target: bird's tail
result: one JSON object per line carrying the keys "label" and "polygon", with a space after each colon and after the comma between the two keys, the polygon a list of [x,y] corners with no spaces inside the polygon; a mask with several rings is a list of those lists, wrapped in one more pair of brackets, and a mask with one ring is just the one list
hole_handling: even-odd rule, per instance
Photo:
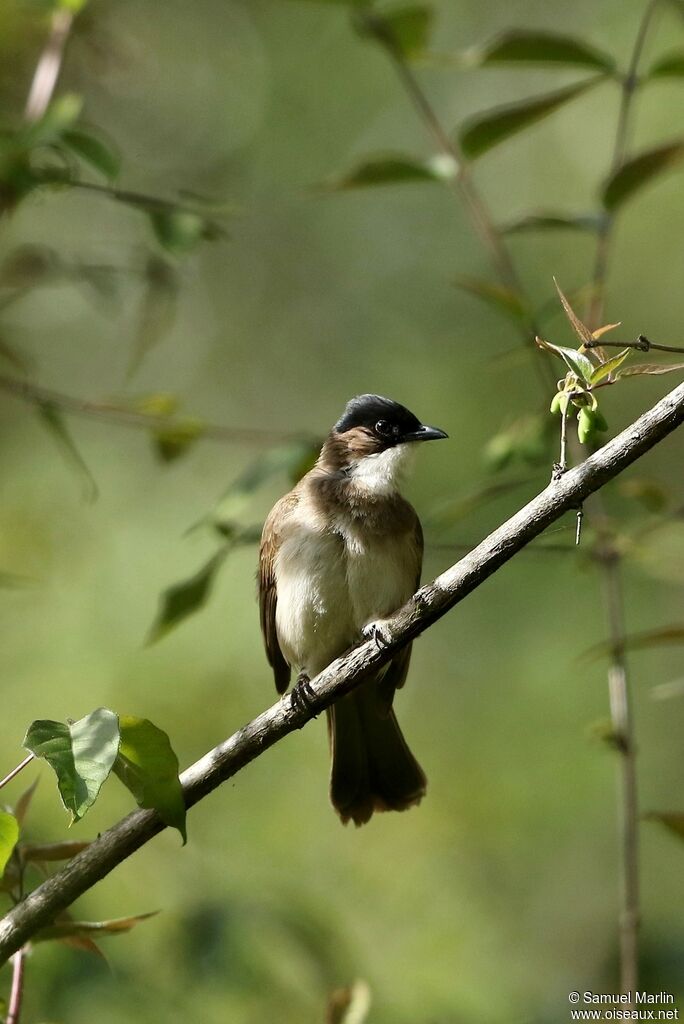
{"label": "bird's tail", "polygon": [[386,710],[377,694],[377,681],[369,681],[341,699],[327,711],[332,762],[330,788],[331,801],[344,824],[351,819],[358,826],[367,822],[375,811],[404,810],[418,803],[426,792],[426,776],[407,745],[392,709]]}

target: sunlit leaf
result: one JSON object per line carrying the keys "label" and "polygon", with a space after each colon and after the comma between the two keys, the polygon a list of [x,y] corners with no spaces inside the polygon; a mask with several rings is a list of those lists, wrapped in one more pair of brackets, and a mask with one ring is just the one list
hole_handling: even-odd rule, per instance
{"label": "sunlit leaf", "polygon": [[661,375],[673,372],[684,370],[684,363],[677,363],[673,364],[638,364],[627,367],[618,372],[617,376],[621,378],[624,377],[642,375]]}
{"label": "sunlit leaf", "polygon": [[578,351],[569,347],[559,346],[549,343],[539,337],[535,337],[536,344],[541,348],[550,351],[561,358],[565,362],[566,366],[574,372],[578,378],[586,383],[590,383],[595,367],[589,358]]}
{"label": "sunlit leaf", "polygon": [[474,159],[508,138],[546,117],[596,84],[603,79],[598,77],[569,86],[549,94],[535,97],[497,108],[475,116],[465,123],[459,133],[461,147],[467,157]]}
{"label": "sunlit leaf", "polygon": [[84,499],[91,502],[97,498],[98,494],[97,484],[90,470],[75,444],[67,427],[61,411],[53,402],[40,402],[35,407],[36,411],[56,442],[65,459],[77,473],[81,481]]}
{"label": "sunlit leaf", "polygon": [[570,65],[595,69],[611,73],[615,68],[615,62],[611,56],[602,52],[584,41],[575,37],[550,32],[520,29],[512,29],[497,36],[480,47],[475,47],[467,53],[469,61],[481,66],[500,64],[523,63]]}
{"label": "sunlit leaf", "polygon": [[11,814],[4,811],[0,810],[0,876],[4,872],[5,868],[17,842],[19,837],[19,824],[16,818]]}
{"label": "sunlit leaf", "polygon": [[62,143],[82,160],[107,179],[112,180],[118,176],[120,168],[120,158],[113,148],[100,139],[81,130],[71,129],[62,133],[61,138]]}
{"label": "sunlit leaf", "polygon": [[71,859],[90,845],[90,841],[63,841],[54,843],[22,843],[21,854],[24,861],[46,862],[61,861]]}
{"label": "sunlit leaf", "polygon": [[362,35],[372,36],[406,58],[413,58],[423,53],[427,48],[433,17],[432,8],[421,4],[369,12],[357,26]]}
{"label": "sunlit leaf", "polygon": [[119,729],[117,716],[106,708],[100,708],[76,722],[67,724],[46,720],[33,721],[22,744],[37,757],[44,758],[56,773],[61,800],[71,817],[71,823],[80,819],[94,802],[102,785],[111,771],[119,747]]}
{"label": "sunlit leaf", "polygon": [[605,334],[610,331],[620,326],[621,326],[621,322],[616,322],[614,323],[606,324],[592,331],[592,336],[593,340],[598,340]]}
{"label": "sunlit leaf", "polygon": [[133,795],[140,807],[154,809],[168,826],[178,829],[185,844],[186,840],[186,808],[179,777],[178,759],[171,745],[168,735],[148,720],[129,716],[122,716],[120,720],[121,738],[119,753],[114,766],[115,773]]}
{"label": "sunlit leaf", "polygon": [[154,916],[157,911],[116,919],[95,922],[70,920],[57,921],[35,933],[32,937],[32,942],[38,942],[82,936],[100,936],[121,934],[129,931],[139,923]]}
{"label": "sunlit leaf", "polygon": [[[675,625],[637,633],[629,635],[624,639],[623,646],[625,650],[639,650],[680,644],[684,643],[684,626]],[[591,660],[610,656],[614,647],[612,642],[606,641],[595,645],[582,654],[582,659]]]}
{"label": "sunlit leaf", "polygon": [[664,77],[684,77],[684,53],[680,51],[667,54],[658,59],[651,67],[646,74],[646,78],[650,79]]}
{"label": "sunlit leaf", "polygon": [[627,347],[615,356],[607,360],[594,369],[589,382],[594,385],[616,371],[629,356],[632,350]]}
{"label": "sunlit leaf", "polygon": [[500,227],[501,233],[509,235],[540,231],[564,230],[596,232],[601,227],[602,219],[600,215],[588,213],[584,214],[571,214],[558,211],[550,211],[527,214],[519,217],[505,224]]}
{"label": "sunlit leaf", "polygon": [[676,141],[649,150],[625,162],[604,184],[602,196],[604,206],[610,211],[614,211],[633,196],[635,192],[653,180],[660,174],[678,165],[684,158],[684,141]]}
{"label": "sunlit leaf", "polygon": [[657,822],[663,825],[672,833],[682,839],[684,839],[684,812],[647,812],[642,816],[644,820]]}
{"label": "sunlit leaf", "polygon": [[443,182],[455,177],[458,169],[454,160],[449,157],[440,156],[427,159],[421,159],[399,154],[385,154],[370,157],[364,160],[343,175],[322,183],[321,188],[327,191],[343,191],[380,185],[394,185],[421,182]]}
{"label": "sunlit leaf", "polygon": [[523,298],[512,289],[487,280],[461,275],[456,278],[455,283],[457,287],[475,296],[505,315],[518,323],[525,320],[527,311]]}
{"label": "sunlit leaf", "polygon": [[181,622],[201,609],[209,597],[219,569],[226,557],[227,549],[221,548],[193,577],[170,586],[161,596],[159,612],[148,637],[148,643],[154,643],[166,635]]}

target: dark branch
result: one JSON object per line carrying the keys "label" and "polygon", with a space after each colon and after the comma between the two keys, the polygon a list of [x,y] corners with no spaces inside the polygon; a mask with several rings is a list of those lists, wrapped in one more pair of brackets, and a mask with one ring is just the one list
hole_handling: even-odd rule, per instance
{"label": "dark branch", "polygon": [[[381,648],[373,641],[365,642],[327,667],[310,683],[313,697],[310,709],[295,705],[287,695],[185,771],[181,777],[187,805],[192,806],[289,733],[304,726],[311,717],[357,686],[368,673],[389,661],[400,648],[434,623],[555,521],[632,464],[684,422],[684,384],[680,385],[628,428],[581,464],[556,480],[466,556],[424,587],[389,621],[389,643]],[[154,811],[138,810],[120,821],[14,907],[0,923],[0,964],[93,885],[165,827]]]}

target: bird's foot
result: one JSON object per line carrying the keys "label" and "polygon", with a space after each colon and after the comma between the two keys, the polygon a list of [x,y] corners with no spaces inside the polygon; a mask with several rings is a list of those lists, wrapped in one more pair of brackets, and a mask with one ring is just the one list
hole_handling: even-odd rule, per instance
{"label": "bird's foot", "polygon": [[367,624],[362,628],[361,633],[365,640],[374,640],[378,648],[382,648],[386,647],[391,643],[392,639],[391,635],[384,622],[380,621],[376,621]]}
{"label": "bird's foot", "polygon": [[[302,711],[311,715],[315,704],[316,695],[310,686],[310,681],[306,673],[300,673],[290,695],[292,708],[296,711]],[[313,717],[318,717],[314,714]]]}

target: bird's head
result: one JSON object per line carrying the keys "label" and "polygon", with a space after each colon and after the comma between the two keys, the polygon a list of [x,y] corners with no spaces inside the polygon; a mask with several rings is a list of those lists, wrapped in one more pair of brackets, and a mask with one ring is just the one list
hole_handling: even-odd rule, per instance
{"label": "bird's head", "polygon": [[351,399],[347,404],[343,414],[334,426],[323,450],[323,456],[333,469],[344,472],[356,484],[376,493],[390,493],[395,491],[408,466],[417,442],[446,438],[447,434],[441,429],[424,424],[404,406],[393,400],[375,394],[364,394]]}

